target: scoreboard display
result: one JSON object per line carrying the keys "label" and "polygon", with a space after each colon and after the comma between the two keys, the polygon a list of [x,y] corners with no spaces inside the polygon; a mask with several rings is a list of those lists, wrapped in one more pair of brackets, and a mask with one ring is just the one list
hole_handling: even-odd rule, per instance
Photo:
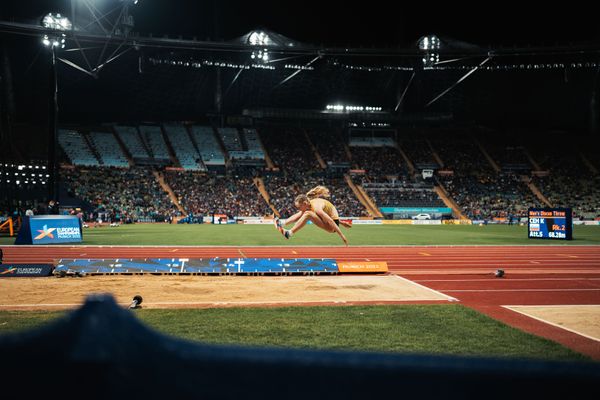
{"label": "scoreboard display", "polygon": [[568,240],[572,240],[572,210],[569,208],[530,208],[528,211],[528,238],[534,238]]}

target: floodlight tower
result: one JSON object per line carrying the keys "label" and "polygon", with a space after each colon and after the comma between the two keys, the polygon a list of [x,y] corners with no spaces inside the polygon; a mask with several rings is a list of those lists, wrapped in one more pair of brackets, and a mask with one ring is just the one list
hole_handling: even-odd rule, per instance
{"label": "floodlight tower", "polygon": [[48,190],[49,200],[57,200],[58,196],[58,188],[59,176],[57,166],[57,124],[58,102],[58,92],[56,68],[56,48],[61,49],[65,47],[66,39],[66,32],[74,29],[68,18],[63,16],[59,13],[49,13],[42,18],[41,25],[49,32],[42,35],[42,44],[50,50],[49,91],[49,113],[48,160],[48,172],[49,176],[48,185]]}
{"label": "floodlight tower", "polygon": [[[65,16],[58,13],[50,13],[45,15],[40,22],[45,29],[41,39],[44,46],[49,49],[51,63],[49,85],[49,136],[48,141],[49,197],[56,200],[58,195],[57,144],[58,87],[56,69],[56,61],[58,60],[75,69],[97,79],[100,72],[106,65],[117,59],[131,49],[124,40],[113,46],[110,41],[116,37],[127,38],[134,27],[134,21],[129,11],[129,7],[137,5],[140,0],[114,0],[103,2],[98,2],[94,0],[71,0],[71,21]],[[80,33],[102,35],[107,39],[99,51],[92,50],[88,53],[80,44]],[[74,46],[72,50],[77,50],[85,64],[77,61],[56,56],[56,51],[65,48],[67,36]],[[96,61],[91,56],[97,56]]]}

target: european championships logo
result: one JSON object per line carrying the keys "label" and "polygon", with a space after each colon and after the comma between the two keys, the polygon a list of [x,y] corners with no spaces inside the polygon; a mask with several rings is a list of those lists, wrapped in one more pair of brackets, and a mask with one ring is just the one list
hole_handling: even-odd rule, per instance
{"label": "european championships logo", "polygon": [[15,273],[16,273],[17,269],[16,267],[9,267],[7,270],[3,271],[0,272],[0,275]]}
{"label": "european championships logo", "polygon": [[54,235],[51,233],[57,229],[55,228],[50,228],[48,229],[47,225],[43,225],[43,229],[41,230],[37,230],[40,234],[33,239],[35,240],[39,240],[47,236],[51,238],[52,239],[54,239]]}

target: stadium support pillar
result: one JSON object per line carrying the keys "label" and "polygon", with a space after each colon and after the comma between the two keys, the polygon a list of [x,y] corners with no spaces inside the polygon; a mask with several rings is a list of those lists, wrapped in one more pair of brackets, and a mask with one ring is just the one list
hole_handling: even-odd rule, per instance
{"label": "stadium support pillar", "polygon": [[372,217],[376,217],[383,218],[383,216],[374,203],[362,188],[361,186],[355,184],[352,180],[350,176],[346,174],[344,177],[348,185],[355,195],[359,201],[366,209]]}
{"label": "stadium support pillar", "polygon": [[215,95],[215,109],[217,113],[217,114],[221,114],[222,106],[222,97],[221,76],[221,68],[217,66],[216,70],[216,74]]}
{"label": "stadium support pillar", "polygon": [[49,90],[49,100],[48,127],[49,131],[48,140],[48,170],[49,174],[48,187],[48,191],[49,199],[58,200],[58,172],[56,156],[57,138],[57,125],[58,103],[58,92],[56,68],[55,46],[50,46]]}
{"label": "stadium support pillar", "polygon": [[540,171],[541,169],[540,165],[537,163],[527,149],[524,149],[524,152],[527,158],[530,163],[535,169],[536,171]]}
{"label": "stadium support pillar", "polygon": [[591,137],[596,141],[600,139],[599,135],[600,133],[599,124],[600,126],[599,114],[599,110],[600,102],[598,98],[600,89],[600,81],[599,77],[600,73],[600,66],[596,71],[594,79],[590,101],[589,124],[589,132]]}
{"label": "stadium support pillar", "polygon": [[410,174],[412,175],[415,173],[415,169],[413,164],[401,147],[397,142],[396,147],[404,160],[406,163],[409,169]]}
{"label": "stadium support pillar", "polygon": [[261,195],[267,204],[273,212],[277,217],[281,217],[280,213],[279,212],[270,201],[270,196],[268,192],[265,187],[263,179],[260,177],[254,177],[253,180],[255,185],[258,189]]}
{"label": "stadium support pillar", "polygon": [[304,135],[316,158],[318,162],[322,169],[326,169],[327,167],[326,163],[325,162],[312,142],[308,133],[305,129],[304,131]]}
{"label": "stadium support pillar", "polygon": [[158,183],[169,196],[174,205],[176,206],[183,215],[187,214],[184,208],[183,208],[174,192],[165,180],[164,178],[159,171],[153,171],[153,173]]}
{"label": "stadium support pillar", "polygon": [[582,152],[579,152],[579,155],[582,161],[587,167],[589,171],[593,174],[598,174],[599,171],[598,170],[589,160]]}
{"label": "stadium support pillar", "polygon": [[428,139],[426,139],[426,141],[434,159],[440,166],[440,167],[444,167],[445,164],[441,158],[435,150],[430,140]]}
{"label": "stadium support pillar", "polygon": [[455,217],[458,217],[458,219],[464,220],[468,219],[461,211],[457,203],[450,197],[448,193],[443,186],[439,185],[434,186],[434,191],[447,207],[451,208]]}
{"label": "stadium support pillar", "polygon": [[553,207],[554,207],[550,202],[542,193],[533,182],[526,182],[527,185],[533,194],[542,202],[548,207],[552,208]]}
{"label": "stadium support pillar", "polygon": [[486,150],[481,142],[475,138],[474,139],[474,140],[482,153],[490,165],[495,171],[498,174],[501,170],[499,166],[493,159]]}
{"label": "stadium support pillar", "polygon": [[269,169],[274,169],[275,165],[272,160],[268,152],[266,147],[263,142],[260,135],[260,133],[257,129],[258,142],[259,141],[262,150],[265,156],[265,161]]}

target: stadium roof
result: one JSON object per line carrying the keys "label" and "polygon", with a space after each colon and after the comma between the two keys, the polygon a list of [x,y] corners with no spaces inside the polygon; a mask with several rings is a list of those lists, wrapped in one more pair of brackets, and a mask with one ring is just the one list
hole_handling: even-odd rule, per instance
{"label": "stadium roof", "polygon": [[[58,68],[60,115],[63,120],[192,119],[208,112],[239,113],[245,109],[274,107],[321,110],[337,102],[368,106],[380,106],[392,114],[407,114],[428,111],[453,114],[458,119],[515,123],[525,122],[555,125],[585,124],[598,58],[600,31],[595,30],[595,14],[569,9],[538,9],[530,13],[503,2],[503,8],[482,10],[424,4],[404,5],[401,11],[392,10],[387,2],[374,2],[359,7],[340,2],[266,2],[170,0],[141,0],[130,7],[135,33],[127,41],[118,35],[106,42],[108,28],[85,16],[119,5],[124,0],[40,0],[31,4],[16,0],[5,0],[0,11],[0,34],[6,44],[12,67],[18,115],[23,119],[45,116],[48,62],[40,43],[39,19],[49,11],[59,11],[69,16],[74,5],[79,48],[71,47],[60,53]],[[426,57],[417,47],[417,40],[426,35],[436,35],[441,41],[441,58],[428,66],[420,61]],[[259,49],[269,48],[269,58],[250,58]],[[219,96],[221,110],[214,108]]]}

